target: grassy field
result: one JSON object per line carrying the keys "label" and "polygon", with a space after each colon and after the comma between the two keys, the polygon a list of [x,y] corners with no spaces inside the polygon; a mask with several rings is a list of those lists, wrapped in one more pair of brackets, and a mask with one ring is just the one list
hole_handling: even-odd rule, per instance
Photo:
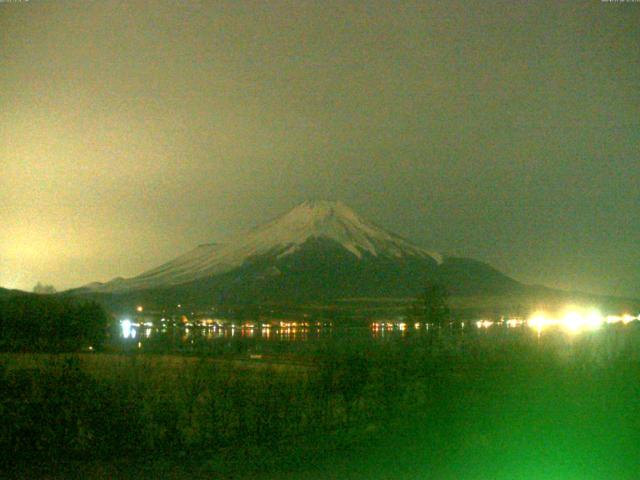
{"label": "grassy field", "polygon": [[386,342],[334,342],[331,349],[315,355],[315,364],[303,367],[227,362],[208,357],[137,355],[84,355],[80,356],[0,355],[0,436],[2,476],[12,478],[199,478],[474,479],[637,479],[640,449],[640,328],[636,324],[572,336],[550,333],[538,339],[527,330],[403,337]]}
{"label": "grassy field", "polygon": [[94,377],[104,379],[119,378],[131,371],[136,369],[145,371],[147,375],[152,375],[178,377],[195,368],[202,368],[205,364],[239,372],[248,371],[268,371],[269,373],[304,374],[309,371],[310,365],[300,362],[282,359],[252,359],[247,355],[242,358],[221,358],[213,356],[205,356],[170,354],[142,354],[138,355],[109,353],[56,354],[38,353],[0,353],[0,365],[9,370],[18,370],[29,369],[33,370],[52,369],[60,370],[66,366],[69,361],[76,362],[81,370]]}

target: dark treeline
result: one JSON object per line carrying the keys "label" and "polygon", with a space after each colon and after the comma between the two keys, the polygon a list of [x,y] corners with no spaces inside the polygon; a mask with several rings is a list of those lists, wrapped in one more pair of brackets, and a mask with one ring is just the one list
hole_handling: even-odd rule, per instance
{"label": "dark treeline", "polygon": [[48,295],[22,294],[0,299],[0,351],[49,352],[68,352],[91,348],[100,349],[106,340],[108,317],[103,308],[95,302],[75,301]]}

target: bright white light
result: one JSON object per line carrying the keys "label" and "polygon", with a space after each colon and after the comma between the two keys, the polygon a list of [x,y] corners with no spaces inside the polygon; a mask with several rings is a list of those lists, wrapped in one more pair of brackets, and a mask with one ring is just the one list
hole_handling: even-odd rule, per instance
{"label": "bright white light", "polygon": [[572,334],[587,330],[597,330],[606,322],[611,323],[615,322],[618,317],[609,316],[605,318],[599,311],[595,309],[587,310],[575,307],[569,307],[561,317],[555,317],[549,316],[543,312],[537,312],[528,319],[527,324],[530,328],[535,329],[539,333],[543,330],[552,327],[560,326],[567,332]]}
{"label": "bright white light", "polygon": [[631,322],[632,321],[636,320],[636,318],[628,314],[624,314],[622,317],[622,322],[625,324],[627,324]]}
{"label": "bright white light", "polygon": [[576,333],[585,330],[597,330],[605,320],[603,316],[597,310],[593,309],[585,313],[584,310],[580,311],[579,309],[569,309],[562,319],[562,325],[569,333]]}
{"label": "bright white light", "polygon": [[121,330],[123,338],[128,338],[130,337],[132,332],[131,326],[131,322],[129,319],[125,319],[120,322]]}
{"label": "bright white light", "polygon": [[575,311],[568,311],[564,316],[562,320],[562,324],[565,329],[571,333],[576,333],[583,327],[584,323],[583,319],[579,313]]}
{"label": "bright white light", "polygon": [[626,312],[625,314],[621,316],[617,315],[611,315],[606,317],[606,322],[611,324],[616,323],[622,323],[626,325],[627,324],[635,320],[636,320],[640,319],[640,315],[639,317],[634,317],[630,315]]}
{"label": "bright white light", "polygon": [[611,324],[620,322],[622,321],[622,317],[615,315],[610,315],[606,317],[606,319],[607,323]]}
{"label": "bright white light", "polygon": [[528,327],[535,329],[539,333],[543,330],[549,327],[557,325],[559,323],[558,320],[549,318],[544,312],[537,312],[527,321]]}
{"label": "bright white light", "polygon": [[476,322],[476,327],[479,328],[488,328],[492,326],[494,322],[487,320],[480,320]]}
{"label": "bright white light", "polygon": [[600,312],[594,309],[589,312],[584,320],[584,324],[588,329],[595,330],[599,329],[605,320]]}

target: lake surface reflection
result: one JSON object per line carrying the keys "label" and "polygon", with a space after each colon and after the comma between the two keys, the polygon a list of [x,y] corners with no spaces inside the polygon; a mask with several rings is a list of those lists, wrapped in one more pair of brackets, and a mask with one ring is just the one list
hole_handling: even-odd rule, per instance
{"label": "lake surface reflection", "polygon": [[152,322],[132,322],[128,320],[121,321],[118,341],[127,344],[136,344],[140,347],[149,342],[170,342],[175,345],[184,345],[216,343],[245,340],[252,343],[291,343],[319,341],[333,339],[353,339],[381,341],[405,337],[426,336],[455,332],[461,335],[499,336],[510,335],[517,335],[539,339],[562,336],[570,339],[578,335],[587,335],[609,330],[634,329],[639,323],[637,317],[631,317],[623,322],[605,322],[601,325],[586,324],[585,329],[569,328],[564,325],[551,323],[543,328],[537,323],[520,319],[509,319],[499,322],[492,322],[485,320],[474,320],[450,323],[443,326],[436,326],[425,323],[414,323],[383,321],[355,324],[344,324],[296,322],[228,324],[159,324]]}
{"label": "lake surface reflection", "polygon": [[183,342],[200,341],[212,341],[238,339],[258,339],[264,341],[293,342],[303,342],[315,339],[330,338],[337,332],[341,334],[348,334],[369,335],[369,330],[366,326],[352,327],[341,327],[335,328],[329,324],[289,327],[273,326],[216,326],[172,326],[164,327],[146,326],[142,324],[131,324],[121,329],[120,339],[124,341],[142,341],[159,337],[179,337]]}

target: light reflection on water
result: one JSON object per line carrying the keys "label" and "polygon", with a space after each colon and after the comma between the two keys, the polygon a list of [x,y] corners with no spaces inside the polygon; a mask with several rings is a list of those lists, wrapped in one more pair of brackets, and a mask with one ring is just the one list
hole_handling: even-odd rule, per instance
{"label": "light reflection on water", "polygon": [[[118,337],[122,340],[132,340],[142,336],[146,338],[155,338],[159,336],[179,336],[183,342],[187,343],[197,339],[212,341],[226,339],[256,339],[268,341],[302,342],[317,339],[331,337],[334,332],[334,328],[329,326],[321,327],[212,327],[159,327],[140,327],[133,324],[128,324]],[[369,330],[365,327],[354,327],[352,328],[340,328],[335,330],[342,332],[348,331],[351,333],[367,335]]]}
{"label": "light reflection on water", "polygon": [[[138,324],[127,321],[122,325],[119,340],[130,341],[151,340],[161,337],[179,339],[185,344],[204,341],[209,342],[234,339],[273,342],[305,342],[333,338],[369,338],[380,341],[411,336],[424,336],[453,331],[457,331],[462,334],[491,335],[498,335],[509,332],[513,334],[519,332],[525,335],[533,335],[540,339],[542,330],[529,328],[526,322],[511,320],[501,323],[482,321],[471,321],[439,327],[423,323],[414,323],[373,322],[368,325],[350,326],[314,325],[305,326],[277,325],[223,325],[190,326],[174,325],[149,326],[149,324]],[[544,333],[548,336],[556,336],[564,333],[559,329],[549,329]]]}

